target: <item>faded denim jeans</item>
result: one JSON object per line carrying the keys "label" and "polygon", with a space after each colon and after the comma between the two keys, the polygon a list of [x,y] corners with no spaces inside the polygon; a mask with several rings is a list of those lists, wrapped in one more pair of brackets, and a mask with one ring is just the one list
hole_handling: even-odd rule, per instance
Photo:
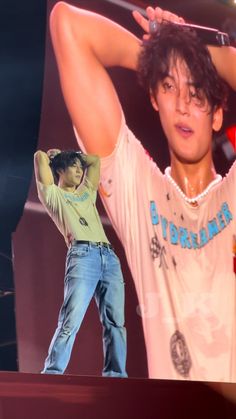
{"label": "faded denim jeans", "polygon": [[67,254],[66,263],[64,294],[64,301],[59,314],[58,325],[50,345],[49,350],[42,373],[55,374],[62,374],[65,370],[69,362],[74,341],[90,302],[94,295],[98,307],[100,318],[103,328],[103,345],[104,357],[103,376],[123,377],[127,377],[125,365],[126,365],[126,330],[124,326],[124,282],[119,260],[111,248],[100,245],[99,246],[89,243],[87,244],[78,242],[70,247]]}

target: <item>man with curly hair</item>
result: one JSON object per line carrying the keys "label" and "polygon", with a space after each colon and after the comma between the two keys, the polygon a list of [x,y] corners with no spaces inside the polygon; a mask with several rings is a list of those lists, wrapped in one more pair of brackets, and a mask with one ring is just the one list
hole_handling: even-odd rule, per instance
{"label": "man with curly hair", "polygon": [[75,338],[91,300],[95,296],[103,329],[103,339],[104,359],[103,376],[126,377],[126,330],[124,326],[124,283],[119,260],[105,234],[96,206],[96,198],[100,172],[100,160],[98,156],[81,154],[74,151],[62,151],[54,149],[46,153],[40,150],[35,153],[35,173],[39,198],[50,216],[65,239],[68,248],[64,286],[64,300],[59,315],[57,328],[52,339],[42,373],[51,374],[63,374],[69,362]]}
{"label": "man with curly hair", "polygon": [[[225,82],[236,90],[236,52],[234,48],[207,45],[191,30],[184,28],[183,19],[159,8],[147,7],[147,20],[136,11],[132,15],[146,33],[142,42],[125,29],[103,16],[59,2],[51,12],[50,25],[53,44],[58,66],[63,94],[79,143],[89,152],[102,156],[101,183],[101,196],[110,219],[124,247],[139,299],[148,360],[149,377],[162,378],[227,381],[236,381],[236,370],[235,275],[232,262],[232,245],[235,232],[236,198],[236,164],[232,166],[228,176],[223,179],[216,173],[212,157],[212,133],[221,128],[226,96]],[[159,115],[169,148],[170,165],[163,174],[146,153],[141,144],[127,126],[118,97],[105,68],[119,66],[138,71],[140,80],[149,92],[152,105]],[[150,24],[160,23],[160,29],[154,34],[149,33]],[[158,149],[158,132],[155,145]]]}

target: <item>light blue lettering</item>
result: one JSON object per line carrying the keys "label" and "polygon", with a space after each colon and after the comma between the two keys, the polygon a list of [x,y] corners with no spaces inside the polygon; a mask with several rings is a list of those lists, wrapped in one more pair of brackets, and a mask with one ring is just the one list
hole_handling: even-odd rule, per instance
{"label": "light blue lettering", "polygon": [[[201,248],[203,247],[218,234],[233,220],[233,216],[231,212],[227,203],[225,202],[221,205],[221,209],[219,210],[214,218],[208,221],[206,226],[201,228],[198,233],[190,231],[186,228],[176,226],[172,221],[168,221],[168,219],[158,213],[155,201],[150,201],[150,213],[151,217],[152,225],[156,225],[161,224],[162,234],[164,240],[170,240],[171,245],[176,245],[180,244],[182,248],[195,249]],[[84,193],[78,200],[83,200],[87,198]],[[71,199],[71,195],[67,196]]]}
{"label": "light blue lettering", "polygon": [[178,230],[176,226],[175,226],[171,221],[169,225],[170,231],[170,236],[171,244],[172,244],[176,245],[178,242]]}
{"label": "light blue lettering", "polygon": [[155,225],[159,224],[159,217],[157,212],[156,205],[154,201],[150,201],[150,209],[152,224]]}
{"label": "light blue lettering", "polygon": [[215,235],[217,235],[219,233],[219,229],[215,218],[213,220],[209,221],[207,225],[208,229],[208,233],[210,241]]}
{"label": "light blue lettering", "polygon": [[225,228],[226,225],[224,219],[223,220],[223,215],[222,211],[219,211],[217,214],[217,218],[219,225],[221,229],[221,230]]}
{"label": "light blue lettering", "polygon": [[70,194],[65,193],[64,196],[65,198],[71,200],[69,201],[78,202],[82,202],[86,200],[89,196],[88,192],[84,192],[81,196],[77,196]]}
{"label": "light blue lettering", "polygon": [[186,247],[190,249],[191,249],[192,246],[191,245],[190,240],[189,242],[188,232],[186,228],[181,227],[179,228],[180,238],[180,243],[182,248],[186,248]]}
{"label": "light blue lettering", "polygon": [[200,247],[202,247],[208,243],[208,240],[207,233],[205,229],[206,228],[202,228],[199,233],[200,237]]}
{"label": "light blue lettering", "polygon": [[192,245],[193,248],[196,249],[199,247],[198,242],[198,237],[196,233],[190,232],[190,234]]}
{"label": "light blue lettering", "polygon": [[223,204],[221,208],[223,213],[226,220],[226,223],[229,224],[229,223],[233,218],[233,217],[230,211],[227,203],[226,202],[224,203]]}
{"label": "light blue lettering", "polygon": [[163,237],[166,241],[167,237],[167,233],[166,229],[167,229],[168,222],[166,218],[161,216],[161,220],[162,230]]}

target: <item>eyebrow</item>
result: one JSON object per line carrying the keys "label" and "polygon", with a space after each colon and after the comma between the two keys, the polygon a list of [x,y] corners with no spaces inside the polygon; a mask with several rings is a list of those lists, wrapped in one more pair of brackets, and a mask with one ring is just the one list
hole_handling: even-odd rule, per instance
{"label": "eyebrow", "polygon": [[82,165],[80,161],[76,161],[72,162],[72,165],[77,165],[81,167],[82,169]]}
{"label": "eyebrow", "polygon": [[[166,73],[163,78],[162,80],[163,80],[168,77],[169,78],[173,80],[174,81],[176,80],[174,76],[169,73]],[[193,87],[197,88],[197,84],[192,81],[189,81],[187,80],[186,84],[191,87]]]}

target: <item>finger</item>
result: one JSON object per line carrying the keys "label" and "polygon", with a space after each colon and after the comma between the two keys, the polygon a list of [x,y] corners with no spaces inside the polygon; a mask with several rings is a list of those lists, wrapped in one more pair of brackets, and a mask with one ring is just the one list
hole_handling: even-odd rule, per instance
{"label": "finger", "polygon": [[175,15],[168,11],[163,11],[162,17],[164,21],[171,22],[175,22],[176,20]]}
{"label": "finger", "polygon": [[[155,12],[157,8],[155,9],[149,6],[146,10],[147,16],[149,20],[148,21],[149,27],[149,31],[148,29],[149,34],[154,34],[158,32],[158,31],[160,20],[161,19],[157,18],[156,12]],[[162,9],[158,8],[159,14],[159,16],[162,12]]]}
{"label": "finger", "polygon": [[149,6],[146,8],[146,13],[149,20],[155,20],[156,16],[155,18],[155,11],[153,7]]}
{"label": "finger", "polygon": [[163,11],[164,13],[163,9],[159,8],[161,7],[156,7],[154,11],[154,17],[160,24],[163,20]]}
{"label": "finger", "polygon": [[58,149],[50,149],[47,151],[47,155],[50,156],[55,156],[55,155],[60,153],[60,150]]}
{"label": "finger", "polygon": [[148,34],[144,34],[142,38],[144,39],[142,40],[146,40],[150,39],[150,35]]}
{"label": "finger", "polygon": [[140,24],[142,16],[141,16],[140,12],[136,11],[138,10],[133,10],[132,13],[133,17],[138,24]]}
{"label": "finger", "polygon": [[185,22],[183,18],[169,11],[161,9],[160,7],[156,7],[154,11],[154,19],[156,19],[160,24],[163,20],[165,21],[169,21],[175,23],[183,23]]}
{"label": "finger", "polygon": [[168,11],[163,11],[163,12],[162,16],[163,20],[170,22],[177,23],[184,23],[184,22],[183,18],[182,18],[175,14]]}
{"label": "finger", "polygon": [[142,14],[136,10],[135,9],[132,13],[133,16],[135,20],[142,29],[146,32],[148,32],[148,20],[142,16]]}

